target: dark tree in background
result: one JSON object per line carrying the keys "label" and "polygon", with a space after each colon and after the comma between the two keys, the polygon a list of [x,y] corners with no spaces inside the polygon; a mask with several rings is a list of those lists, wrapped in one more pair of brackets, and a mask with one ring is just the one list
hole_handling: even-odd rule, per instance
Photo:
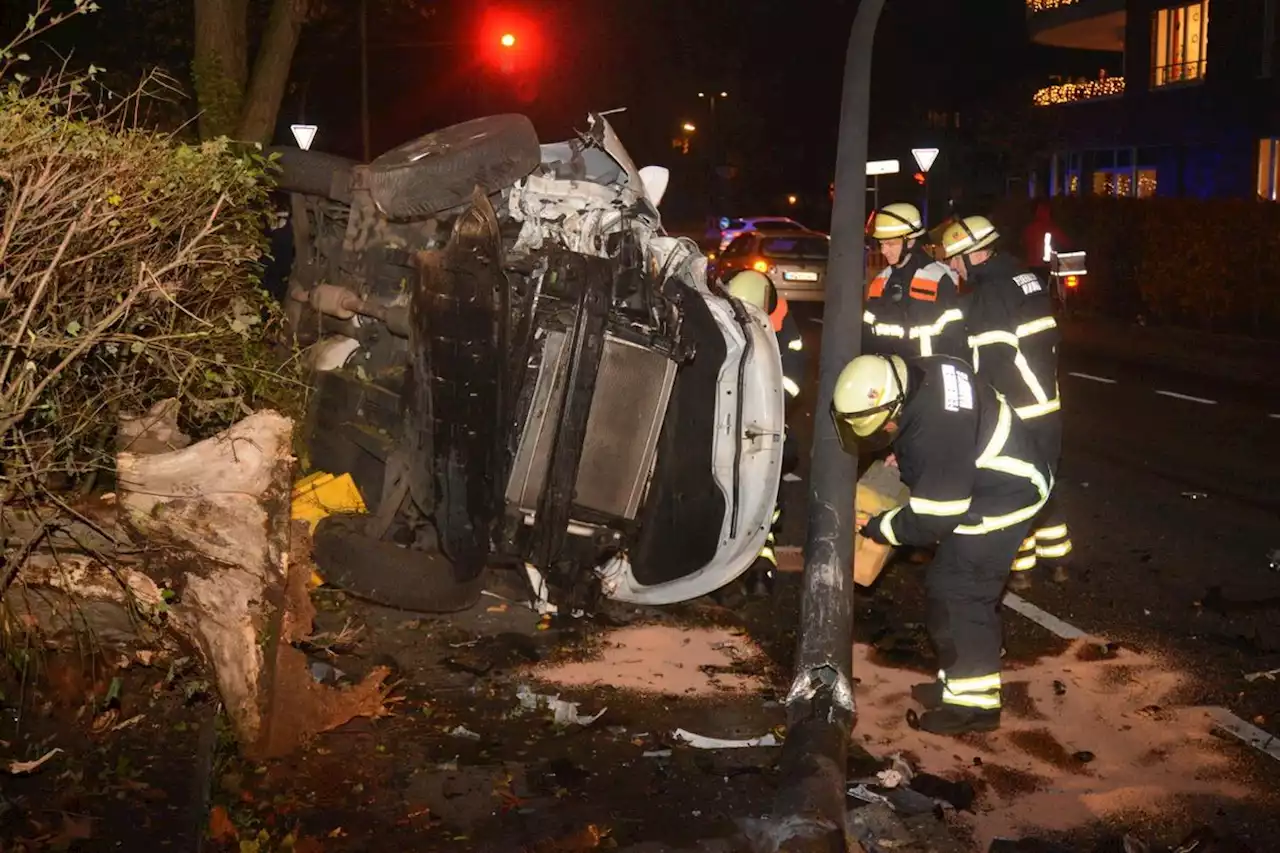
{"label": "dark tree in background", "polygon": [[[247,141],[270,143],[296,59],[307,52],[332,55],[336,49],[353,56],[358,49],[357,26],[361,0],[117,0],[50,33],[46,64],[94,65],[105,69],[110,86],[128,90],[145,73],[160,69],[181,87],[173,115],[155,119],[157,124],[178,125],[193,119],[202,139],[225,135]],[[434,0],[367,0],[372,13],[423,16],[431,14]],[[26,8],[19,2],[5,3],[4,22],[6,30],[21,26],[34,1]],[[301,38],[306,30],[311,47]]]}

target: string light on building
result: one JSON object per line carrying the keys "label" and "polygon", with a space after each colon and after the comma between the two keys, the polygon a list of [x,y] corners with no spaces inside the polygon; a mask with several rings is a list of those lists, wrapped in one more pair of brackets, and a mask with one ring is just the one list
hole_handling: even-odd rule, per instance
{"label": "string light on building", "polygon": [[1048,106],[1104,97],[1109,97],[1123,94],[1125,89],[1124,78],[1117,76],[1082,82],[1065,83],[1040,89],[1033,95],[1033,103],[1037,106]]}
{"label": "string light on building", "polygon": [[1025,0],[1028,10],[1033,13],[1048,11],[1076,4],[1081,0]]}

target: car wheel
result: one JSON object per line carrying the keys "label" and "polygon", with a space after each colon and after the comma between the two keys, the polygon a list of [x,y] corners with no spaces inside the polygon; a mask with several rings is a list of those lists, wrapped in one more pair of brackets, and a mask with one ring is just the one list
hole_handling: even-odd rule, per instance
{"label": "car wheel", "polygon": [[531,173],[541,162],[541,150],[535,129],[527,117],[515,113],[480,118],[434,132],[386,152],[370,163],[369,188],[376,205],[384,215],[394,218],[423,217],[467,204],[478,185],[487,195],[503,189]]}
{"label": "car wheel", "polygon": [[468,609],[478,601],[483,589],[483,573],[464,581],[458,581],[452,563],[439,552],[412,549],[369,535],[365,529],[372,516],[356,515],[332,515],[321,520],[314,534],[314,558],[321,575],[326,582],[342,589],[352,595],[387,607],[425,613],[449,613]]}
{"label": "car wheel", "polygon": [[349,159],[321,152],[307,151],[291,147],[279,146],[267,149],[270,155],[277,155],[275,162],[281,171],[277,179],[278,187],[286,191],[300,194],[318,196],[349,205],[352,199],[352,170],[357,163]]}

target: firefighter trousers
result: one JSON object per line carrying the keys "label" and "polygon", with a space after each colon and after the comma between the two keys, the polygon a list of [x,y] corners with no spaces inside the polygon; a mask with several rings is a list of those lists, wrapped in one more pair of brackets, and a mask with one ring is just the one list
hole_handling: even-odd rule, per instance
{"label": "firefighter trousers", "polygon": [[[1073,550],[1068,526],[1057,497],[1057,485],[1032,525],[1020,547],[1013,565],[1013,571],[1024,571],[1034,569],[1040,561],[1051,565],[1066,558]],[[1024,422],[1030,428],[1042,457],[1048,462],[1056,481],[1059,475],[1062,438],[1061,413],[1057,412]]]}
{"label": "firefighter trousers", "polygon": [[1000,672],[1002,641],[1001,597],[1015,556],[1031,525],[1025,522],[1002,530],[980,535],[951,534],[939,544],[935,557],[926,570],[926,623],[939,660],[939,679],[943,687],[943,703],[971,708],[992,710],[1000,708]]}

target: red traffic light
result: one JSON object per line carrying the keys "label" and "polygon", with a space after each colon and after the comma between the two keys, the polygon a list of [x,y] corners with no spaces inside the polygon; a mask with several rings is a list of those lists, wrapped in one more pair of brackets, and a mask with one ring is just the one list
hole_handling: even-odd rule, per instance
{"label": "red traffic light", "polygon": [[917,183],[922,185],[925,184],[926,178],[923,172],[918,171],[913,175],[914,179]]}
{"label": "red traffic light", "polygon": [[514,34],[510,33],[504,33],[500,38],[500,43],[503,48],[511,48],[515,46],[516,42],[516,38]]}

